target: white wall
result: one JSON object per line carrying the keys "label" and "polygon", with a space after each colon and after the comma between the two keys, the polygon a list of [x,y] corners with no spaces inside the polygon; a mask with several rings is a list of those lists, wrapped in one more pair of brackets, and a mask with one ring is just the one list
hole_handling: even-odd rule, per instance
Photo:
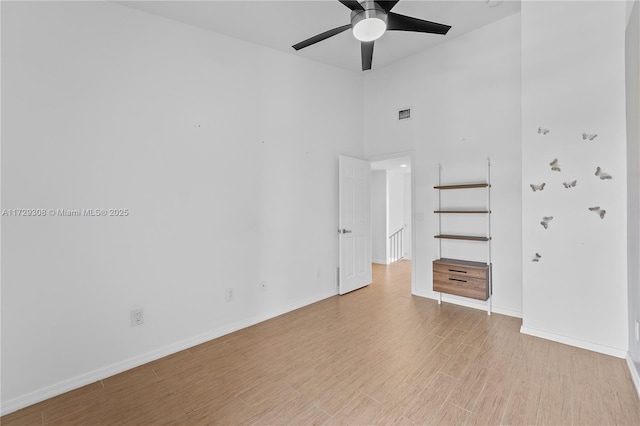
{"label": "white wall", "polygon": [[635,365],[636,371],[640,371],[640,343],[635,337],[635,322],[640,320],[640,176],[640,2],[635,1],[627,24],[625,48],[626,82],[627,160],[627,251],[628,272],[629,342],[629,354]]}
{"label": "white wall", "polygon": [[390,236],[405,225],[404,219],[405,219],[404,211],[405,203],[404,198],[405,194],[404,187],[404,174],[397,172],[387,172],[388,186],[388,207],[389,211],[388,220],[388,236]]}
{"label": "white wall", "polygon": [[[432,291],[432,260],[437,259],[437,243],[432,236],[437,234],[438,220],[433,212],[437,207],[438,193],[433,188],[438,178],[438,163],[445,166],[444,176],[449,180],[467,179],[484,180],[486,173],[486,158],[491,157],[493,165],[493,227],[494,305],[497,311],[517,316],[521,315],[521,213],[519,200],[521,196],[520,93],[520,18],[517,14],[381,69],[375,69],[364,76],[365,150],[368,157],[415,150],[415,161],[412,170],[416,184],[415,219],[416,250],[413,256],[416,273],[416,294],[436,298],[438,294]],[[397,108],[412,105],[413,119],[397,122]],[[471,251],[483,250],[475,245]]]}
{"label": "white wall", "polygon": [[403,177],[404,203],[404,219],[405,229],[403,239],[404,245],[403,249],[404,253],[404,258],[407,260],[411,260],[412,256],[411,250],[412,244],[412,235],[411,226],[412,216],[411,199],[412,195],[411,186],[411,173],[405,173]]}
{"label": "white wall", "polygon": [[[626,188],[626,161],[624,64],[625,2],[585,2],[522,2],[522,144],[523,310],[523,331],[529,333],[620,356],[626,351],[628,339],[627,315]],[[601,180],[594,175],[597,165],[613,176],[613,180]],[[587,208],[596,206],[607,209],[603,220]],[[552,172],[548,162],[558,157],[562,172]],[[540,224],[542,216],[554,216],[553,221],[546,231]],[[544,191],[532,192],[528,184],[546,182]],[[593,141],[582,140],[582,132],[599,134]],[[565,189],[562,181],[578,180],[576,188]],[[549,135],[538,134],[538,126],[550,129]],[[542,256],[540,262],[530,262],[536,251]]]}
{"label": "white wall", "polygon": [[[405,203],[404,174],[391,171],[387,173],[388,201],[388,238],[406,225],[404,221],[405,217],[404,211]],[[402,258],[402,254],[404,243],[401,246],[398,239],[397,243],[398,245],[394,247],[390,239],[387,238],[389,246],[389,254],[392,259],[396,250],[400,251],[394,255]]]}
{"label": "white wall", "polygon": [[380,264],[388,264],[387,247],[387,173],[385,170],[375,170],[371,172],[371,217],[372,239],[372,262]]}
{"label": "white wall", "polygon": [[[129,217],[2,217],[2,404],[4,413],[73,387],[336,293],[337,235],[337,155],[362,156],[362,81],[358,75],[176,23],[111,3],[95,2],[2,2],[2,208],[129,208]],[[144,307],[145,325],[130,328],[129,309]],[[225,302],[225,288],[234,288],[235,301]],[[267,292],[259,293],[259,281],[267,281]]]}

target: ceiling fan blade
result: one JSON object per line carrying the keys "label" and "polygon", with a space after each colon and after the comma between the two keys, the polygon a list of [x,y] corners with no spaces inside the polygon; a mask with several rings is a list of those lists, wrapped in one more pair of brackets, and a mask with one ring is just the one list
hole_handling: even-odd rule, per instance
{"label": "ceiling fan blade", "polygon": [[375,3],[376,3],[386,11],[387,13],[390,12],[393,7],[397,4],[399,0],[389,1],[378,1],[376,0]]}
{"label": "ceiling fan blade", "polygon": [[341,3],[353,11],[363,11],[364,9],[361,4],[357,1],[353,0],[337,0]]}
{"label": "ceiling fan blade", "polygon": [[361,42],[361,47],[362,67],[362,71],[370,70],[372,65],[372,61],[374,45],[374,41],[367,42]]}
{"label": "ceiling fan blade", "polygon": [[416,18],[389,12],[387,16],[388,16],[387,30],[406,31],[420,32],[444,35],[448,32],[451,26],[428,21],[423,20]]}
{"label": "ceiling fan blade", "polygon": [[312,37],[296,44],[292,46],[295,50],[299,50],[331,37],[340,33],[350,28],[351,28],[351,24],[347,24],[327,31]]}

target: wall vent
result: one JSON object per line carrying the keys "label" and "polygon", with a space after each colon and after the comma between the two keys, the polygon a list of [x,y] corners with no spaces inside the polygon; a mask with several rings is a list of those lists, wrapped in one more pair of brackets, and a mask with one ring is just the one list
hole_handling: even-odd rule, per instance
{"label": "wall vent", "polygon": [[398,120],[403,120],[410,119],[411,117],[411,109],[409,108],[407,109],[403,109],[398,111]]}

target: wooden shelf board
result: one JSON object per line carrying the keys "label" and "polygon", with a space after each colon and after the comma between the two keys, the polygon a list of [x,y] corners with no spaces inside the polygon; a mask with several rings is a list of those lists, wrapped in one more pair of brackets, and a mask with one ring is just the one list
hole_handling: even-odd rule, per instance
{"label": "wooden shelf board", "polygon": [[483,188],[490,187],[491,185],[487,183],[475,183],[471,184],[466,184],[446,185],[442,185],[434,186],[435,189],[445,190],[452,189],[464,189],[479,188]]}
{"label": "wooden shelf board", "polygon": [[487,214],[491,212],[487,210],[437,210],[433,212],[436,213],[442,213],[463,214]]}
{"label": "wooden shelf board", "polygon": [[491,239],[487,237],[474,236],[456,235],[437,235],[433,238],[448,239],[462,240],[477,241],[488,241]]}
{"label": "wooden shelf board", "polygon": [[443,258],[433,260],[433,263],[437,264],[448,265],[459,265],[476,267],[480,267],[491,266],[491,265],[485,262],[475,261],[463,260],[461,259]]}

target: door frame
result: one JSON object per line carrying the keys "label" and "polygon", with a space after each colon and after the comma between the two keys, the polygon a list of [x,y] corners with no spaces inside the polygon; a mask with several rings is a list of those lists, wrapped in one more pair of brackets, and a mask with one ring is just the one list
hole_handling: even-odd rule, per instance
{"label": "door frame", "polygon": [[415,150],[409,150],[385,154],[375,155],[365,157],[366,160],[372,163],[374,162],[402,158],[410,158],[411,166],[411,212],[410,216],[411,220],[411,292],[414,296],[416,293],[416,233],[415,219],[416,205],[415,201],[416,197],[416,188],[415,167],[416,161],[415,154]]}

